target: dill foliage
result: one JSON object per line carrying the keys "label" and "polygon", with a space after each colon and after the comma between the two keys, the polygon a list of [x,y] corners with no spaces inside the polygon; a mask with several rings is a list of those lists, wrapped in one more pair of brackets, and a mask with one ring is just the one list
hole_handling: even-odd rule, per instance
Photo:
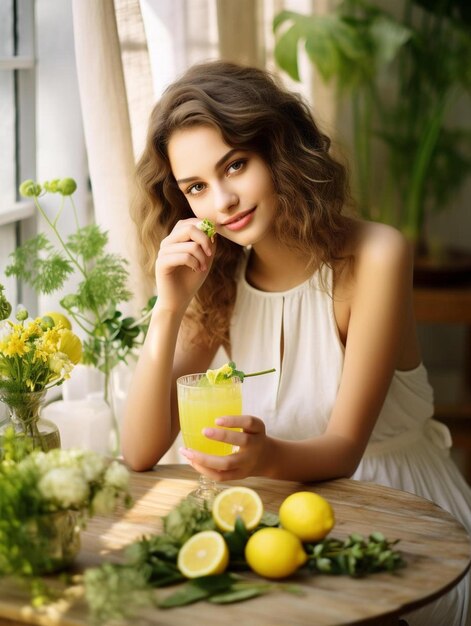
{"label": "dill foliage", "polygon": [[[129,277],[127,260],[122,256],[107,252],[108,234],[96,224],[80,226],[73,197],[77,186],[72,178],[50,180],[42,184],[30,180],[24,181],[20,186],[21,195],[32,198],[39,213],[49,228],[50,236],[40,233],[17,248],[11,255],[11,261],[5,272],[7,276],[14,276],[28,284],[38,293],[50,294],[64,289],[68,279],[75,276],[78,280],[75,293],[65,293],[59,302],[66,312],[87,335],[83,343],[82,363],[95,366],[107,376],[120,360],[125,361],[132,350],[143,341],[147,327],[146,323],[156,298],[150,299],[140,318],[124,317],[118,307],[131,299],[132,294],[128,287]],[[60,197],[59,206],[53,218],[49,217],[42,208],[40,198],[48,194],[55,194]],[[66,237],[62,235],[59,227],[60,219],[64,213],[73,217],[77,226],[76,231]]]}

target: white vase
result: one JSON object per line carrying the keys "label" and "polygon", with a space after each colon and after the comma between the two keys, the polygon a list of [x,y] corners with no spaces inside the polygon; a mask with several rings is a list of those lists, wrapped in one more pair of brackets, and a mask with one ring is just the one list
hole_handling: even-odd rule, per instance
{"label": "white vase", "polygon": [[57,425],[61,436],[61,447],[65,449],[78,447],[87,450],[91,450],[102,454],[109,455],[111,451],[110,440],[113,422],[110,408],[102,397],[89,397],[81,400],[61,400],[50,403],[43,410],[44,416]]}

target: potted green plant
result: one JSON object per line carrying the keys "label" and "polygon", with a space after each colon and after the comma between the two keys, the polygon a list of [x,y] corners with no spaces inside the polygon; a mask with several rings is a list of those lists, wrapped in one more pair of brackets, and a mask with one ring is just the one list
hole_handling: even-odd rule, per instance
{"label": "potted green plant", "polygon": [[471,58],[471,10],[465,0],[406,0],[399,6],[391,6],[402,15],[396,16],[374,3],[361,0],[343,0],[327,15],[304,15],[288,11],[281,12],[273,19],[276,36],[275,60],[294,79],[299,81],[298,60],[299,45],[303,43],[308,56],[324,81],[335,81],[340,98],[347,99],[352,111],[353,129],[353,187],[359,209],[363,217],[391,223],[402,230],[414,243],[419,253],[427,248],[426,226],[429,214],[447,208],[471,171],[471,120],[451,120],[450,112],[460,98],[468,102],[471,94],[471,66],[465,60]]}

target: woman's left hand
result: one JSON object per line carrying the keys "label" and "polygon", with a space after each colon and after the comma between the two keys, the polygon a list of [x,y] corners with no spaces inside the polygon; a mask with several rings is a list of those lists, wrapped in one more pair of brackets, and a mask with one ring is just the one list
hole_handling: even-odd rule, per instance
{"label": "woman's left hand", "polygon": [[[205,428],[202,433],[211,440],[223,442],[238,447],[238,452],[224,456],[208,455],[193,449],[183,448],[179,452],[187,459],[196,471],[216,481],[224,481],[241,479],[256,475],[263,475],[270,445],[270,439],[266,434],[264,422],[259,418],[248,415],[219,417],[216,421],[216,425],[224,428]],[[243,431],[226,430],[229,428],[239,428]]]}

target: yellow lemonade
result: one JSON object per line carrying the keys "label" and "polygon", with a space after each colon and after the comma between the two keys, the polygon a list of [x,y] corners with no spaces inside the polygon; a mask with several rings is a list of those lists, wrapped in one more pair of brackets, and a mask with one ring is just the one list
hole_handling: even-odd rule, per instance
{"label": "yellow lemonade", "polygon": [[195,378],[197,375],[183,377],[178,382],[178,404],[181,430],[185,446],[207,454],[222,456],[233,453],[233,445],[211,440],[202,434],[203,429],[209,427],[219,428],[214,421],[219,417],[227,415],[240,415],[242,411],[242,399],[241,382],[237,379],[228,380],[217,384],[210,384],[207,379]]}

